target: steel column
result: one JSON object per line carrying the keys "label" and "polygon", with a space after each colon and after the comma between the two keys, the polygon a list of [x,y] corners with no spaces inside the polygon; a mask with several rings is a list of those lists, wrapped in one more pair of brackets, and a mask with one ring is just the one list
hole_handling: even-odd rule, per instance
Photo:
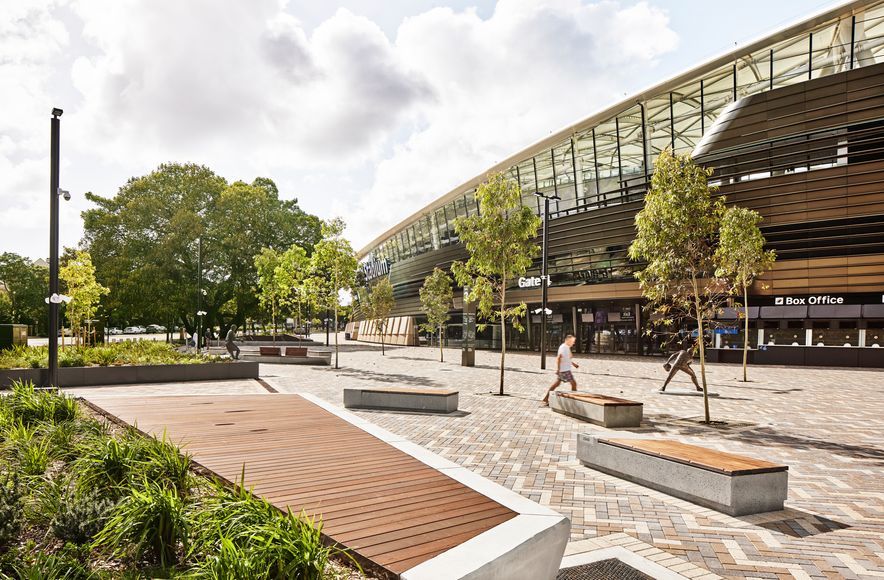
{"label": "steel column", "polygon": [[49,275],[48,348],[49,386],[58,387],[58,340],[59,318],[59,305],[57,298],[59,291],[59,206],[60,172],[60,117],[64,112],[60,109],[52,109],[50,145],[50,242]]}

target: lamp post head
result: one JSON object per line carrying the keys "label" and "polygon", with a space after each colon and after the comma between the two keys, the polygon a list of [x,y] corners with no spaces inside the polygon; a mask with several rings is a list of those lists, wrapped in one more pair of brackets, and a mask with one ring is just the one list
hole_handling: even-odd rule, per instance
{"label": "lamp post head", "polygon": [[63,115],[63,110],[59,108],[53,108],[52,111],[52,116],[56,118],[57,118]]}

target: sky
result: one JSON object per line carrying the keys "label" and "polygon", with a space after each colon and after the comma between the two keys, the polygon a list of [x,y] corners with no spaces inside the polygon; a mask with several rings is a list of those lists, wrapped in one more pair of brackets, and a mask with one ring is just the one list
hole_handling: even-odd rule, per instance
{"label": "sky", "polygon": [[35,258],[48,256],[49,118],[53,107],[62,108],[61,187],[71,192],[72,200],[61,205],[61,244],[76,247],[83,233],[80,212],[90,207],[85,191],[112,197],[129,178],[144,175],[166,162],[202,163],[230,181],[269,177],[278,184],[282,198],[297,198],[302,208],[325,219],[340,215],[348,224],[347,234],[356,250],[429,202],[539,139],[702,61],[837,2],[814,0],[642,0],[446,0],[249,0],[0,0],[0,249]]}

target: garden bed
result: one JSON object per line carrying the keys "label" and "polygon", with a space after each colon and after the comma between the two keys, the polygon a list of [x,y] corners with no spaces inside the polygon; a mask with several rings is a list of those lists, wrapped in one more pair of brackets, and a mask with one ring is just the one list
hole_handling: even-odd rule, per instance
{"label": "garden bed", "polygon": [[[254,362],[234,361],[224,357],[180,352],[166,343],[131,342],[91,347],[70,347],[59,351],[58,386],[69,387],[145,383],[197,381],[258,378],[258,364]],[[17,347],[0,353],[0,389],[8,388],[16,381],[31,382],[39,386],[49,386],[47,347]]]}
{"label": "garden bed", "polygon": [[32,385],[17,384],[9,394],[0,397],[0,578],[248,578],[258,580],[273,578],[365,578],[343,553],[322,543],[321,524],[305,517],[282,512],[242,488],[232,488],[197,473],[190,459],[167,440],[157,440],[94,418],[73,399],[50,391],[36,391]]}

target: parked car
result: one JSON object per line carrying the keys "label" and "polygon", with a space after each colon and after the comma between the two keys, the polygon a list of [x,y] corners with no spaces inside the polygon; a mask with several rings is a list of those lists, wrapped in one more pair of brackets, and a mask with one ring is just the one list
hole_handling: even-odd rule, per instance
{"label": "parked car", "polygon": [[146,327],[146,332],[156,334],[166,333],[166,327],[159,325],[155,324],[151,324]]}
{"label": "parked car", "polygon": [[108,329],[108,334],[112,335],[116,335],[123,334],[123,330],[117,327],[112,327]]}
{"label": "parked car", "polygon": [[140,327],[134,326],[128,326],[130,327],[125,327],[123,331],[123,334],[136,334],[140,332]]}

